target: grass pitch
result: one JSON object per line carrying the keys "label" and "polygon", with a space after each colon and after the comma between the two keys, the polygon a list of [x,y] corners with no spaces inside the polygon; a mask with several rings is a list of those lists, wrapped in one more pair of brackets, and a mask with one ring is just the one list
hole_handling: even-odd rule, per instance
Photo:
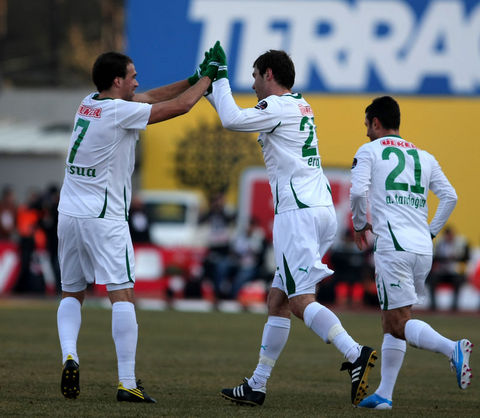
{"label": "grass pitch", "polygon": [[[142,379],[149,394],[158,400],[157,404],[133,404],[117,403],[115,399],[117,381],[115,352],[111,334],[111,310],[90,306],[84,307],[78,347],[80,358],[81,394],[77,400],[65,400],[60,392],[61,357],[56,328],[56,301],[14,303],[4,300],[0,304],[0,416],[118,417],[238,417],[247,416],[270,417],[329,417],[385,415],[396,417],[478,417],[480,413],[480,379],[474,379],[471,387],[464,391],[458,389],[455,377],[443,356],[409,347],[396,386],[392,411],[374,411],[355,409],[350,405],[350,386],[347,372],[339,372],[342,357],[332,345],[326,345],[298,320],[293,319],[290,339],[275,368],[269,383],[265,404],[261,407],[241,407],[219,397],[219,389],[240,384],[244,376],[250,376],[257,361],[259,345],[265,318],[262,314],[193,313],[138,310],[137,315],[139,326],[139,343],[137,351],[137,377]],[[417,313],[416,317],[424,319],[440,332],[453,339],[468,337],[476,346],[471,363],[475,376],[480,368],[477,360],[480,356],[480,315],[432,315]],[[358,342],[373,346],[380,352],[382,339],[379,312],[338,312],[344,326]],[[370,394],[377,387],[380,377],[380,360],[370,375]]]}

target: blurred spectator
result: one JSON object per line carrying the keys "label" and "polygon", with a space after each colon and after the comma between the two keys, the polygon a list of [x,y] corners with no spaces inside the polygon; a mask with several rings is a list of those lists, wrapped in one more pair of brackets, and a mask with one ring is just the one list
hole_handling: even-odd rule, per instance
{"label": "blurred spectator", "polygon": [[132,241],[134,243],[151,243],[150,234],[150,223],[142,201],[138,195],[134,195],[131,202],[130,211],[128,220]]}
{"label": "blurred spectator", "polygon": [[335,292],[337,305],[342,306],[358,306],[362,304],[364,295],[364,285],[363,281],[366,274],[367,262],[367,256],[365,252],[359,250],[354,241],[353,231],[349,228],[345,230],[340,242],[331,248],[330,255],[330,261],[334,274]]}
{"label": "blurred spectator", "polygon": [[446,226],[442,235],[437,239],[435,244],[432,270],[427,280],[427,283],[429,287],[431,303],[431,309],[435,311],[436,307],[435,293],[440,284],[447,283],[453,285],[454,295],[452,309],[457,311],[458,305],[458,297],[460,288],[466,279],[465,269],[470,255],[469,245],[464,237],[456,234],[456,232],[452,226]]}
{"label": "blurred spectator", "polygon": [[45,246],[45,237],[42,230],[39,228],[39,224],[41,213],[41,200],[39,194],[35,191],[31,191],[26,200],[25,204],[19,206],[17,213],[17,224],[19,239],[20,273],[16,284],[13,291],[17,293],[38,292],[43,292],[45,288],[38,266],[34,266],[33,259],[34,252],[37,246]]}
{"label": "blurred spectator", "polygon": [[208,212],[200,218],[200,223],[206,223],[208,227],[207,246],[208,250],[204,263],[204,276],[212,281],[216,297],[221,298],[225,298],[225,285],[224,281],[229,275],[232,265],[232,261],[229,256],[230,250],[231,230],[231,226],[236,217],[226,209],[225,202],[225,198],[223,194],[217,194],[211,200]]}
{"label": "blurred spectator", "polygon": [[235,237],[232,243],[231,249],[234,259],[235,264],[234,273],[232,280],[232,288],[230,294],[231,299],[236,299],[241,288],[246,283],[262,276],[263,274],[263,267],[267,243],[264,232],[256,220],[252,218],[249,222],[248,226]]}
{"label": "blurred spectator", "polygon": [[42,198],[41,218],[39,224],[45,234],[46,244],[46,248],[54,277],[55,281],[55,290],[59,295],[61,292],[61,280],[59,263],[58,258],[58,237],[57,233],[58,215],[59,189],[57,185],[50,185],[47,189]]}
{"label": "blurred spectator", "polygon": [[13,240],[15,236],[16,228],[17,207],[16,202],[15,194],[13,189],[9,186],[5,186],[2,191],[0,203],[0,240]]}

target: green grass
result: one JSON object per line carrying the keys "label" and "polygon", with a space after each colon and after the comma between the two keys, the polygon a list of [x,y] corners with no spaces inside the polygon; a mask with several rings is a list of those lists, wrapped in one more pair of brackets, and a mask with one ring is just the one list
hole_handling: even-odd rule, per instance
{"label": "green grass", "polygon": [[[472,386],[464,392],[457,388],[454,374],[449,371],[448,362],[442,355],[409,348],[396,387],[393,410],[381,412],[355,409],[350,405],[348,374],[339,371],[342,358],[333,345],[326,345],[298,320],[293,320],[289,341],[270,379],[266,401],[263,407],[240,407],[220,398],[219,389],[239,384],[244,376],[250,376],[257,361],[259,343],[266,316],[257,314],[195,313],[138,311],[139,341],[137,352],[137,376],[143,380],[148,393],[158,399],[157,405],[118,404],[115,399],[117,379],[115,354],[111,333],[110,310],[88,306],[83,309],[83,321],[78,344],[81,368],[81,396],[76,400],[65,400],[60,392],[61,357],[56,328],[56,302],[13,303],[0,300],[0,416],[125,417],[129,416],[208,417],[237,417],[248,416],[271,417],[340,417],[344,416],[443,417],[478,417],[480,413],[480,381],[473,380]],[[416,314],[446,336],[455,339],[466,336],[473,342],[480,343],[479,315],[436,315]],[[344,326],[358,342],[374,346],[380,351],[382,337],[379,316],[377,312],[338,312]],[[373,390],[379,383],[380,365],[378,361],[370,376],[370,386]],[[475,372],[478,353],[474,352],[472,364]]]}

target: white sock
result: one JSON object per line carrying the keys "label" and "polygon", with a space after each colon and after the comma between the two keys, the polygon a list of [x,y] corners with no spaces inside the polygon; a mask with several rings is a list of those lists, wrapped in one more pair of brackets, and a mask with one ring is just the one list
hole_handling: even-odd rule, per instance
{"label": "white sock", "polygon": [[258,389],[266,386],[267,381],[271,374],[271,372],[275,363],[285,346],[288,339],[290,328],[290,319],[276,316],[269,316],[262,335],[262,340],[261,344],[259,361],[255,370],[252,376],[248,381],[249,386],[254,389]]}
{"label": "white sock", "polygon": [[332,342],[335,346],[345,357],[349,361],[353,363],[359,356],[361,351],[361,346],[351,338],[351,336],[344,330],[338,317],[330,310],[317,302],[312,302],[305,308],[303,316],[306,326],[311,329],[327,343]]}
{"label": "white sock", "polygon": [[57,325],[62,354],[62,365],[66,362],[68,355],[72,355],[75,361],[79,363],[77,352],[77,341],[81,323],[81,303],[75,297],[66,297],[61,300],[57,312]]}
{"label": "white sock", "polygon": [[409,344],[415,347],[441,353],[450,359],[453,353],[455,346],[455,342],[444,337],[436,331],[428,324],[420,320],[412,319],[407,321],[405,327],[405,338]]}
{"label": "white sock", "polygon": [[112,334],[116,349],[118,365],[118,372],[119,380],[125,388],[131,389],[136,388],[135,369],[135,364],[136,348],[138,336],[138,329],[134,305],[130,302],[123,301],[121,302],[115,302],[112,306]]}
{"label": "white sock", "polygon": [[381,382],[375,393],[384,398],[392,400],[394,387],[403,361],[406,350],[406,341],[394,337],[387,332],[384,336],[382,347],[381,370]]}

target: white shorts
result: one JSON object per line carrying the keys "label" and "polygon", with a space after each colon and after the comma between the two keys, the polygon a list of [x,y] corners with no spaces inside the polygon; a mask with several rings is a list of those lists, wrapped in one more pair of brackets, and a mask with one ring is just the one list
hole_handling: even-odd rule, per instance
{"label": "white shorts", "polygon": [[58,251],[61,274],[62,290],[70,292],[76,292],[84,290],[88,283],[94,283],[107,285],[107,291],[133,287],[135,281],[134,266],[134,256],[133,247],[127,222],[109,219],[89,218],[76,218],[60,213],[58,224]]}
{"label": "white shorts", "polygon": [[429,273],[432,265],[432,255],[423,255],[402,251],[390,251],[386,252],[374,252],[375,268],[375,279],[380,306],[382,310],[390,310],[415,304],[421,302],[425,295],[425,280]]}
{"label": "white shorts", "polygon": [[289,298],[303,294],[315,294],[316,284],[334,273],[322,261],[323,257],[333,243],[336,234],[337,226],[335,211],[333,206],[322,206],[288,211],[275,215],[273,229],[273,243],[276,266],[276,271],[271,287],[276,287],[284,291]]}

